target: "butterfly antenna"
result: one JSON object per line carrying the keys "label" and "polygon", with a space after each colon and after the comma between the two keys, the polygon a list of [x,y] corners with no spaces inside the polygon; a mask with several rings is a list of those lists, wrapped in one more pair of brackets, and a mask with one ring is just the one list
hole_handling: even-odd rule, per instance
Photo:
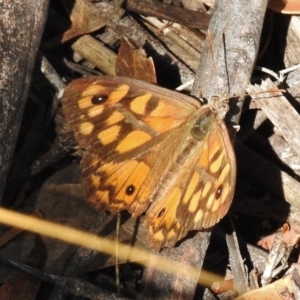
{"label": "butterfly antenna", "polygon": [[228,95],[230,95],[231,88],[230,87],[229,72],[228,73],[227,61],[226,46],[226,42],[225,35],[226,34],[222,33],[223,45],[224,54],[225,68],[227,80],[228,90]]}
{"label": "butterfly antenna", "polygon": [[[223,32],[222,36],[223,44],[224,55],[225,67],[227,79],[228,91],[227,95],[230,95],[230,91],[231,89],[230,87],[229,74],[227,66],[227,61],[226,48],[226,44],[225,35]],[[214,52],[212,40],[212,36],[209,30],[208,29],[207,36],[209,44],[210,51],[215,74],[217,73],[216,66],[214,59]]]}

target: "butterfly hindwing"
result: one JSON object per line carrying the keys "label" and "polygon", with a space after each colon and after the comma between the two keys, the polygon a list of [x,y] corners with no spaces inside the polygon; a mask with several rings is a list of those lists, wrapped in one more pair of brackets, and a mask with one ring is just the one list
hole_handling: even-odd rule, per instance
{"label": "butterfly hindwing", "polygon": [[169,180],[172,184],[165,182],[165,188],[160,189],[161,193],[147,212],[146,222],[150,229],[149,233],[149,237],[153,244],[158,248],[166,246],[172,246],[180,239],[186,235],[188,231],[201,229],[210,227],[217,223],[227,212],[232,201],[235,184],[235,170],[236,170],[234,153],[230,141],[224,122],[220,120],[217,122],[213,122],[213,126],[202,140],[201,137],[188,154],[184,154],[179,169],[176,161],[170,170],[170,174],[177,174],[176,176],[172,175]]}
{"label": "butterfly hindwing", "polygon": [[[168,172],[172,165],[173,160],[168,158],[177,152],[174,148],[172,138],[175,143],[179,144],[178,138],[180,135],[176,134],[177,129],[172,135],[158,141],[153,141],[153,145],[138,155],[121,160],[105,162],[95,154],[86,152],[81,162],[82,172],[82,176],[85,184],[88,201],[100,210],[105,209],[116,212],[126,209],[135,216],[138,216],[145,211],[155,194],[158,187],[158,182],[162,181],[164,177]],[[157,158],[157,153],[166,154],[164,157],[169,159],[161,159]]]}

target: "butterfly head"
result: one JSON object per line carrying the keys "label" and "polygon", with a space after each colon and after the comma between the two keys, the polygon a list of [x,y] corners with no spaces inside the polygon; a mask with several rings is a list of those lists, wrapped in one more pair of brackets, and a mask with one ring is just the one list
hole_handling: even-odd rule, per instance
{"label": "butterfly head", "polygon": [[225,96],[212,96],[211,99],[210,103],[210,107],[211,111],[218,115],[218,116],[220,119],[224,119],[226,114],[229,110],[229,98]]}

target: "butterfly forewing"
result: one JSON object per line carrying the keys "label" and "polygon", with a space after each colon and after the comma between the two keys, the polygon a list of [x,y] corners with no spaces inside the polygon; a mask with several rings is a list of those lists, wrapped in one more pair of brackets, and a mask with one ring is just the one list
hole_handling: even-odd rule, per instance
{"label": "butterfly forewing", "polygon": [[81,163],[83,180],[88,201],[99,210],[106,209],[116,213],[125,209],[137,217],[147,210],[145,223],[149,226],[149,239],[153,247],[172,246],[190,230],[205,228],[212,226],[222,218],[231,204],[235,182],[235,158],[225,125],[207,106],[202,106],[194,99],[138,80],[119,77],[90,77],[73,81],[66,89],[62,101],[62,105],[66,118],[73,128],[79,145],[86,149]]}

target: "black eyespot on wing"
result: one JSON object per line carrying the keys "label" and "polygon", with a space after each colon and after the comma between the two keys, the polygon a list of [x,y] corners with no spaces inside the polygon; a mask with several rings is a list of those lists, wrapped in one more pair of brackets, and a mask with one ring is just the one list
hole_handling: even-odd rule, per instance
{"label": "black eyespot on wing", "polygon": [[160,211],[158,214],[158,218],[160,218],[164,215],[165,211],[165,208],[164,208],[161,210]]}
{"label": "black eyespot on wing", "polygon": [[102,104],[108,100],[108,94],[101,94],[97,95],[94,95],[92,98],[92,103],[96,105]]}
{"label": "black eyespot on wing", "polygon": [[223,187],[223,185],[220,185],[217,190],[215,196],[216,199],[219,199],[222,193]]}
{"label": "black eyespot on wing", "polygon": [[135,186],[133,185],[129,185],[126,189],[126,194],[130,196],[131,195],[135,192]]}

